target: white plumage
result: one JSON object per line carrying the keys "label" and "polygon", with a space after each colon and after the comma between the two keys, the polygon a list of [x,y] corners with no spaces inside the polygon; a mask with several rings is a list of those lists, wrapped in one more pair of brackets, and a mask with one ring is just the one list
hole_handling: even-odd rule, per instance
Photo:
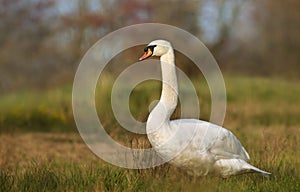
{"label": "white plumage", "polygon": [[250,159],[248,154],[237,138],[228,130],[222,127],[204,121],[193,119],[182,119],[170,121],[170,117],[174,111],[177,105],[178,90],[177,85],[177,80],[175,68],[175,61],[173,48],[169,42],[164,40],[154,40],[145,49],[145,54],[139,59],[142,60],[152,56],[160,56],[162,72],[162,81],[163,81],[161,97],[159,102],[151,112],[148,118],[146,128],[148,137],[153,147],[160,155],[171,163],[186,170],[189,174],[197,176],[203,176],[209,174],[219,175],[223,177],[250,172],[257,172],[266,175],[271,174],[255,167],[247,163]]}

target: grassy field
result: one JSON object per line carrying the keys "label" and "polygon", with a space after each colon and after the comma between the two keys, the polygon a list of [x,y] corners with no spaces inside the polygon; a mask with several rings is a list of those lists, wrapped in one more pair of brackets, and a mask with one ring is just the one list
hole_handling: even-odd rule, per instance
{"label": "grassy field", "polygon": [[[227,92],[227,111],[224,126],[230,130],[236,135],[252,157],[251,164],[272,173],[271,177],[266,178],[256,174],[241,175],[225,179],[210,176],[201,178],[194,178],[187,175],[181,170],[167,164],[155,168],[144,170],[129,170],[113,166],[101,160],[92,153],[80,138],[73,120],[71,104],[71,86],[64,86],[43,91],[39,90],[25,90],[0,96],[0,191],[290,191],[300,191],[300,183],[300,80],[289,81],[275,78],[271,79],[242,77],[227,75],[225,79]],[[130,133],[122,129],[115,120],[110,105],[110,90],[113,82],[109,76],[104,76],[99,83],[96,93],[96,101],[99,117],[108,133],[115,139],[126,145],[130,145],[134,138],[147,143],[145,136],[141,136]],[[137,86],[131,95],[130,101],[132,114],[140,121],[146,120],[148,113],[148,106],[152,100],[159,98],[160,89],[160,82],[146,82]],[[206,84],[203,79],[194,81],[200,99],[201,109],[201,119],[209,119],[210,109],[210,95]],[[180,108],[174,114],[174,119],[178,116]]]}

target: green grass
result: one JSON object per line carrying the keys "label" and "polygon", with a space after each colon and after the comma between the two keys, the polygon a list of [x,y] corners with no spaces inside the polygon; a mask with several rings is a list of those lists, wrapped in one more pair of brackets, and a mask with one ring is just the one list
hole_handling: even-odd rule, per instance
{"label": "green grass", "polygon": [[0,106],[0,132],[28,131],[48,132],[52,132],[56,131],[61,132],[75,131],[76,129],[74,125],[72,116],[71,99],[71,86],[67,86],[63,87],[57,88],[45,91],[37,90],[29,90],[21,91],[16,93],[12,93],[0,96],[1,97]]}
{"label": "green grass", "polygon": [[[225,76],[225,80],[227,92],[227,111],[224,126],[229,129],[236,135],[252,157],[251,164],[273,173],[267,178],[254,174],[236,176],[225,179],[210,176],[201,178],[194,178],[187,175],[181,170],[167,164],[155,168],[144,170],[129,170],[113,166],[98,159],[91,153],[80,139],[74,139],[70,135],[78,134],[72,117],[71,100],[71,86],[64,86],[44,91],[38,90],[25,90],[0,96],[0,191],[300,191],[300,92],[299,81],[289,81],[275,78],[271,79],[229,76]],[[122,128],[115,119],[110,105],[110,92],[113,82],[111,76],[102,76],[97,87],[96,96],[97,113],[108,133],[115,139],[126,145],[131,145],[132,138],[141,139],[146,142],[145,137],[130,133]],[[132,91],[130,99],[130,110],[136,119],[144,122],[147,118],[149,104],[160,96],[160,82],[149,81],[140,84]],[[210,94],[208,88],[203,79],[194,79],[193,81],[199,95],[201,111],[201,119],[209,119],[210,109]],[[179,117],[180,107],[174,113],[173,118]],[[34,137],[40,140],[33,141]]]}
{"label": "green grass", "polygon": [[8,171],[0,170],[0,179],[1,183],[0,188],[1,191],[298,191],[300,186],[300,177],[296,169],[297,167],[292,163],[287,163],[288,169],[279,164],[273,164],[279,166],[272,176],[266,178],[259,175],[253,174],[236,176],[225,179],[210,176],[201,178],[194,178],[187,176],[183,171],[171,168],[167,165],[153,169],[145,170],[130,170],[119,168],[113,166],[94,163],[85,165],[62,162],[53,163],[49,162],[46,164],[31,164],[24,170],[20,171],[16,169]]}

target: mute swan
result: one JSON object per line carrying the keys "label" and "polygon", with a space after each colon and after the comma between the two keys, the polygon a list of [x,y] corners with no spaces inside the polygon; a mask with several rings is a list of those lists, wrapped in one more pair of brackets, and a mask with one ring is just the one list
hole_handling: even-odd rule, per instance
{"label": "mute swan", "polygon": [[[162,90],[161,97],[158,103],[151,112],[148,118],[146,126],[147,135],[150,142],[156,151],[164,158],[169,158],[170,163],[185,169],[190,174],[196,176],[204,176],[208,174],[218,175],[224,177],[245,173],[256,172],[266,175],[271,174],[246,163],[250,159],[248,154],[237,138],[228,130],[222,127],[204,121],[193,119],[182,119],[170,121],[170,117],[176,108],[178,96],[177,91],[177,79],[175,69],[175,61],[173,48],[169,42],[164,40],[153,40],[144,50],[144,54],[140,57],[140,61],[148,58],[152,56],[159,56],[160,58],[162,73]],[[184,141],[188,139],[191,141]]]}

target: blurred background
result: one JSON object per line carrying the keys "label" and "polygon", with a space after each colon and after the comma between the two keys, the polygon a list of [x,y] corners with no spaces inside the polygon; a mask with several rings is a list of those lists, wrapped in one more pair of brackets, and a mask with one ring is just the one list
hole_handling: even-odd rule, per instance
{"label": "blurred background", "polygon": [[[300,21],[300,0],[288,0],[284,2],[268,0],[254,1],[232,0],[167,1],[145,0],[75,0],[71,1],[51,0],[0,0],[0,94],[22,89],[33,88],[43,89],[58,85],[71,83],[80,60],[84,54],[98,39],[115,30],[133,24],[148,22],[158,22],[173,25],[188,31],[205,43],[216,59],[223,73],[236,73],[244,75],[270,77],[275,76],[290,79],[296,79],[300,77]],[[193,75],[194,70],[184,69],[189,75]]]}
{"label": "blurred background", "polygon": [[[190,191],[202,188],[208,191],[280,191],[299,191],[300,141],[300,0],[275,1],[271,0],[195,0],[191,1],[167,0],[0,0],[0,191],[81,191],[160,191]],[[75,125],[72,110],[72,84],[77,67],[86,51],[102,37],[113,31],[129,25],[147,22],[155,22],[173,25],[185,30],[199,38],[208,48],[216,59],[222,71],[226,85],[227,105],[224,126],[234,133],[252,156],[251,163],[260,168],[271,172],[275,176],[267,179],[255,175],[247,177],[236,177],[231,180],[211,178],[200,180],[192,179],[165,165],[153,169],[128,171],[103,162],[93,154],[81,139]],[[143,52],[144,44],[123,51],[108,63],[98,82],[95,97],[97,112],[102,125],[112,138],[123,145],[138,148],[148,148],[150,144],[145,135],[137,135],[125,130],[116,120],[110,104],[111,90],[117,75],[128,66],[136,62]],[[161,82],[155,81],[145,81],[135,87],[130,96],[130,112],[138,121],[146,121],[149,114],[148,107],[155,100],[159,99]],[[181,53],[175,52],[177,66],[190,77],[196,89],[200,103],[200,119],[209,120],[211,109],[210,91],[201,73],[195,65]],[[180,118],[180,106],[174,111],[173,118]]]}

